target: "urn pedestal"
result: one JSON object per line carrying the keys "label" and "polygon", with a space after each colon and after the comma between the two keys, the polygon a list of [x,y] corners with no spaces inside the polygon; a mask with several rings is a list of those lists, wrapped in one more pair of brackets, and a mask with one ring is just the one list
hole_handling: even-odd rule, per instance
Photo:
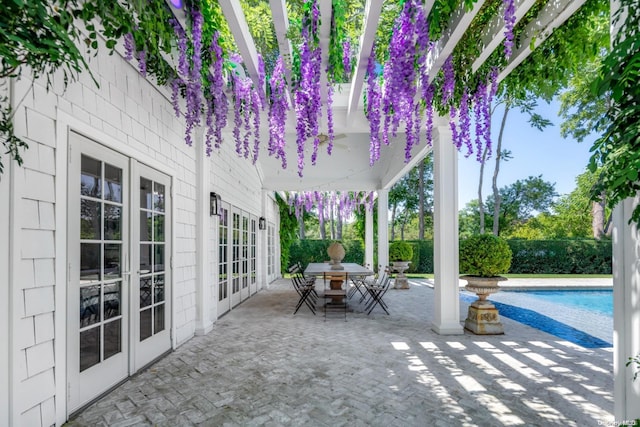
{"label": "urn pedestal", "polygon": [[396,289],[409,289],[408,279],[404,273],[409,267],[410,262],[400,262],[396,261],[392,263],[392,269],[398,273],[395,278],[395,282],[394,287]]}
{"label": "urn pedestal", "polygon": [[478,335],[485,335],[504,334],[504,328],[500,320],[499,312],[493,304],[486,299],[490,294],[498,292],[500,288],[497,283],[508,279],[499,276],[495,277],[462,276],[461,278],[467,280],[467,284],[465,289],[478,295],[478,299],[469,306],[467,319],[465,321],[465,328]]}

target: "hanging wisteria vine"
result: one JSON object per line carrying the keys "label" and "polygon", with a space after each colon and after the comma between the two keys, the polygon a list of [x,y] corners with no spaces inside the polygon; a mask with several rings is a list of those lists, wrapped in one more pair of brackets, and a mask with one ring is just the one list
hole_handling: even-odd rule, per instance
{"label": "hanging wisteria vine", "polygon": [[290,212],[295,214],[299,221],[305,212],[316,212],[321,226],[326,218],[338,217],[345,221],[351,218],[354,212],[359,209],[364,208],[372,212],[374,204],[375,192],[353,192],[349,191],[341,192],[330,192],[304,191],[302,192],[289,192],[287,195],[287,202],[290,207]]}

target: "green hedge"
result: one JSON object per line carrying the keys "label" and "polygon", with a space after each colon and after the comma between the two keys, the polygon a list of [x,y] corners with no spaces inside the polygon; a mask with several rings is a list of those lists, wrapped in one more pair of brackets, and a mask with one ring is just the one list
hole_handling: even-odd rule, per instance
{"label": "green hedge", "polygon": [[[513,256],[509,273],[519,274],[611,274],[612,250],[612,242],[608,240],[508,240]],[[326,250],[331,240],[299,240],[292,242],[290,256],[290,263],[300,262],[304,265],[310,262],[322,262],[328,260]],[[414,250],[413,258],[408,273],[433,273],[433,241],[409,241]],[[362,241],[342,241],[346,253],[344,262],[364,263],[364,247]]]}
{"label": "green hedge", "polygon": [[[327,248],[334,241],[330,240],[312,240],[307,239],[294,241],[290,247],[290,256],[289,261],[290,265],[300,262],[303,266],[311,262],[321,262],[328,261]],[[353,240],[349,241],[342,241],[342,244],[345,249],[345,257],[343,262],[357,263],[360,264],[364,263],[364,246],[362,242],[358,240]]]}
{"label": "green hedge", "polygon": [[508,240],[509,245],[512,249],[513,255],[510,273],[543,274],[612,274],[612,242],[608,240],[597,241],[593,240]]}

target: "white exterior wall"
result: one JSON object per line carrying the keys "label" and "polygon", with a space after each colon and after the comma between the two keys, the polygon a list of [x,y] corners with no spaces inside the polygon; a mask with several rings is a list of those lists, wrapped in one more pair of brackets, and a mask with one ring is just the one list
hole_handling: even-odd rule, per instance
{"label": "white exterior wall", "polygon": [[637,368],[636,364],[626,367],[629,357],[640,355],[640,267],[638,263],[638,255],[640,251],[640,235],[637,225],[628,223],[634,208],[640,203],[640,195],[633,199],[627,199],[619,204],[614,211],[612,237],[614,245],[613,250],[614,336],[614,409],[615,420],[619,422],[633,420],[640,418],[640,379],[632,381]]}
{"label": "white exterior wall", "polygon": [[[10,344],[10,313],[9,271],[9,237],[10,225],[9,221],[10,185],[10,176],[11,162],[3,156],[5,164],[5,173],[0,179],[0,237],[0,262],[0,343],[5,343],[0,350],[0,385],[0,425],[9,425],[9,414],[10,410],[9,391],[10,386],[9,382],[11,370],[9,364]],[[9,95],[9,79],[0,79],[0,99]]]}
{"label": "white exterior wall", "polygon": [[[24,165],[20,168],[3,155],[7,172],[0,182],[0,233],[10,239],[0,239],[0,337],[3,346],[0,355],[0,376],[10,380],[0,384],[0,425],[23,425],[28,426],[60,424],[66,420],[66,345],[65,341],[66,313],[66,228],[67,130],[74,130],[104,145],[160,170],[173,177],[173,313],[172,326],[174,348],[194,336],[196,316],[196,237],[199,232],[196,226],[196,157],[203,154],[184,144],[184,123],[174,115],[168,92],[155,86],[140,75],[134,67],[119,56],[102,53],[88,59],[93,75],[100,84],[100,89],[86,72],[63,92],[61,76],[56,79],[52,90],[47,93],[44,81],[14,80],[11,95],[16,112],[14,122],[16,135],[28,141],[29,149],[24,152]],[[211,190],[220,193],[223,199],[261,217],[262,191],[258,173],[250,161],[237,158],[231,147],[230,137],[221,151],[211,156]]]}

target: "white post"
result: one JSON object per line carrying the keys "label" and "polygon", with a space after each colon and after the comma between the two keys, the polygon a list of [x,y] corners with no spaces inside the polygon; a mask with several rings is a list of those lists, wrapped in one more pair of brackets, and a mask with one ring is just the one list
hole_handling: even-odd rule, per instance
{"label": "white post", "polygon": [[614,211],[612,235],[613,241],[613,287],[614,309],[614,420],[634,420],[640,417],[640,380],[633,381],[633,376],[638,367],[626,367],[629,357],[640,355],[640,291],[640,266],[638,262],[638,253],[640,253],[640,235],[636,223],[628,224],[633,210],[640,202],[640,196],[633,199],[628,199],[618,205]]}
{"label": "white post", "polygon": [[210,316],[211,296],[209,278],[209,247],[210,215],[209,166],[210,160],[205,154],[203,129],[199,127],[196,137],[197,178],[196,191],[196,272],[196,312],[195,331],[196,335],[206,335],[212,328],[212,322]]}
{"label": "white post", "polygon": [[378,195],[378,263],[383,268],[387,267],[389,263],[388,254],[388,247],[389,243],[388,232],[388,196],[389,190],[385,189],[381,189],[377,191]]}
{"label": "white post", "polygon": [[435,129],[434,136],[434,271],[434,316],[432,328],[438,334],[447,335],[462,334],[463,330],[460,320],[459,289],[458,216],[457,151],[452,142],[452,135],[448,127],[440,126]]}
{"label": "white post", "polygon": [[373,218],[373,213],[367,208],[365,208],[365,264],[369,265],[370,269],[375,269],[374,260],[374,241]]}

